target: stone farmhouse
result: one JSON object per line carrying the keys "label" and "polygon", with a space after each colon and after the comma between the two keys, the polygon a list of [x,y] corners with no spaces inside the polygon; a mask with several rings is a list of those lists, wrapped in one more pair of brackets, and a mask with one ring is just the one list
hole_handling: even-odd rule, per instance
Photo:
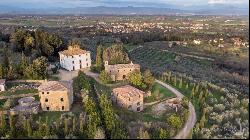
{"label": "stone farmhouse", "polygon": [[5,91],[5,79],[0,79],[0,92]]}
{"label": "stone farmhouse", "polygon": [[80,49],[80,46],[76,45],[74,46],[70,46],[69,45],[68,50],[60,51],[59,53],[60,59],[60,63],[61,67],[69,71],[71,71],[78,70],[83,68],[87,68],[91,66],[91,60],[90,51],[88,51]]}
{"label": "stone farmhouse", "polygon": [[117,81],[126,79],[128,75],[128,74],[135,70],[139,70],[140,72],[140,65],[138,64],[133,64],[132,60],[130,64],[123,64],[109,65],[107,60],[106,62],[105,60],[105,71],[110,74],[111,77],[113,81]]}
{"label": "stone farmhouse", "polygon": [[115,88],[113,89],[112,96],[111,98],[113,102],[114,103],[121,107],[122,107],[135,112],[139,112],[143,110],[143,98],[144,92],[136,88],[129,85],[126,85],[121,87]]}
{"label": "stone farmhouse", "polygon": [[38,88],[41,106],[42,110],[45,111],[69,111],[73,102],[73,92],[72,85],[70,82],[62,81],[45,81],[45,82],[41,84]]}

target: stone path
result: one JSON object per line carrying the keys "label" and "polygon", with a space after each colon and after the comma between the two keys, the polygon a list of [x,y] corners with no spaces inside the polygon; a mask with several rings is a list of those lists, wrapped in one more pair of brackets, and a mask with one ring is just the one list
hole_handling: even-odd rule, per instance
{"label": "stone path", "polygon": [[[196,122],[196,115],[194,107],[190,101],[189,104],[189,116],[187,121],[184,126],[181,130],[174,138],[175,139],[188,139],[189,137],[189,135],[193,128]],[[185,96],[179,92],[179,91],[167,84],[158,80],[155,81],[160,84],[166,88],[168,89],[175,94],[176,94],[177,97],[182,98]]]}
{"label": "stone path", "polygon": [[70,81],[75,77],[78,75],[78,71],[68,71],[63,69],[59,69],[59,74],[55,75],[58,76],[61,81]]}
{"label": "stone path", "polygon": [[149,106],[151,106],[165,101],[172,98],[176,98],[174,97],[169,97],[171,98],[168,97],[166,98],[152,102],[148,103],[144,103],[144,109],[148,107]]}

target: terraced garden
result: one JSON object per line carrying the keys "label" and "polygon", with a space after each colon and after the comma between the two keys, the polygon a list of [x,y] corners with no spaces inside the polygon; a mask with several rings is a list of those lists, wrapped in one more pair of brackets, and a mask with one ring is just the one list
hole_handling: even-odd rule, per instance
{"label": "terraced garden", "polygon": [[[230,71],[224,70],[226,69],[221,69],[216,63],[208,60],[202,60],[197,58],[187,57],[175,54],[170,52],[164,51],[158,47],[152,46],[143,46],[145,47],[140,47],[133,50],[133,51],[129,52],[130,59],[134,61],[136,63],[140,64],[142,69],[145,70],[145,69],[149,69],[156,75],[160,75],[167,71],[172,71],[172,72],[188,79],[195,82],[200,81],[206,81],[218,85],[222,87],[226,87],[229,91],[234,92],[250,93],[249,92],[249,86],[247,85],[242,85],[242,83],[236,82],[235,83],[232,79],[230,80],[225,80],[225,76],[224,78],[221,73],[227,74],[231,74]],[[236,76],[233,78],[240,78],[240,76],[236,77]]]}
{"label": "terraced garden", "polygon": [[175,55],[170,53],[161,51],[156,49],[147,47],[142,47],[144,48],[137,48],[133,50],[133,51],[129,53],[131,59],[137,63],[139,63],[142,67],[142,69],[149,69],[155,73],[159,73],[164,71],[170,66],[167,64],[172,63],[173,63],[175,59]]}

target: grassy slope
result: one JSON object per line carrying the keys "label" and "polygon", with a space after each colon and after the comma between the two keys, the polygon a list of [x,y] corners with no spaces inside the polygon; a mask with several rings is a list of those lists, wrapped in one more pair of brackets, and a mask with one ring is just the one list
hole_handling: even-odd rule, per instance
{"label": "grassy slope", "polygon": [[39,91],[36,89],[25,89],[23,90],[16,90],[15,92],[5,91],[0,94],[0,96],[9,96],[14,95],[27,94],[32,93],[36,93]]}

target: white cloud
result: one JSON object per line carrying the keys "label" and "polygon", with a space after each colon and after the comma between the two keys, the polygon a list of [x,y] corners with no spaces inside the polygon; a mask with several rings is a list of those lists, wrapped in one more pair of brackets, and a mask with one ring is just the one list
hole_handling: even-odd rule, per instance
{"label": "white cloud", "polygon": [[211,4],[241,4],[245,2],[245,0],[209,0],[208,3]]}

